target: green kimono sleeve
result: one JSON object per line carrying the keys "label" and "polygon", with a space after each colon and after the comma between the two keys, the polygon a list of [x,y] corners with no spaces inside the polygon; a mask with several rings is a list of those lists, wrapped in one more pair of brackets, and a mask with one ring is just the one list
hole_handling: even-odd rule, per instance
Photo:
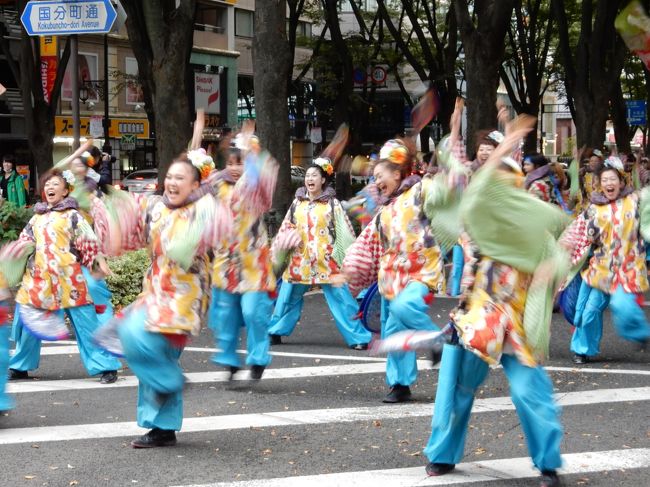
{"label": "green kimono sleeve", "polygon": [[482,254],[531,275],[546,257],[545,244],[549,235],[556,239],[571,220],[559,208],[539,200],[513,184],[513,175],[500,171],[495,167],[485,167],[476,173],[465,191],[461,200],[459,213],[465,230],[478,246]]}

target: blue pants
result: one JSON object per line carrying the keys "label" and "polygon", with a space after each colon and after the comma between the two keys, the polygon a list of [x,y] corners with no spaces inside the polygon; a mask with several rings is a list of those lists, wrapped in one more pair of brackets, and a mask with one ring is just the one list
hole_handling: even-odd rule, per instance
{"label": "blue pants", "polygon": [[137,412],[137,425],[149,429],[155,428],[179,431],[182,425],[183,415],[183,402],[182,393],[185,380],[179,362],[182,349],[174,347],[162,334],[146,331],[144,327],[146,312],[144,308],[136,308],[127,314],[125,320],[118,328],[118,334],[122,343],[126,361],[139,380]]}
{"label": "blue pants", "polygon": [[[13,409],[14,405],[13,398],[5,392],[8,375],[9,355],[9,337],[11,329],[8,323],[0,322],[0,412]],[[4,303],[0,302],[0,306],[4,306]]]}
{"label": "blue pants", "polygon": [[[93,304],[64,309],[57,312],[67,314],[74,328],[81,360],[88,374],[92,376],[106,371],[119,369],[121,365],[119,360],[97,347],[93,340],[93,335],[99,326]],[[40,358],[41,340],[32,335],[23,325],[19,311],[19,306],[17,304],[12,329],[12,339],[16,342],[15,353],[10,359],[9,368],[22,371],[34,370],[39,367]]]}
{"label": "blue pants", "polygon": [[[429,306],[423,298],[430,292],[427,286],[419,282],[413,281],[407,285],[403,291],[392,300],[382,298],[381,321],[382,325],[381,338],[387,337],[401,331],[413,330],[436,331],[440,329],[433,323],[427,312]],[[416,352],[392,352],[387,355],[386,376],[386,381],[389,387],[397,385],[409,386],[416,381],[417,375]]]}
{"label": "blue pants", "polygon": [[464,264],[464,256],[462,247],[458,244],[453,246],[452,255],[452,266],[450,284],[450,296],[459,296],[461,291],[461,282]]}
{"label": "blue pants", "polygon": [[82,271],[87,283],[88,290],[93,302],[97,306],[101,306],[105,307],[104,313],[97,313],[97,318],[100,326],[103,325],[113,317],[113,308],[111,300],[112,294],[108,288],[104,279],[98,280],[94,278],[86,267],[82,267]]}
{"label": "blue pants", "polygon": [[650,338],[650,327],[641,308],[636,302],[635,294],[626,293],[620,285],[611,296],[582,282],[576,306],[576,314],[574,320],[576,328],[573,334],[570,348],[573,353],[593,356],[600,353],[600,342],[602,337],[603,321],[603,313],[609,305],[611,309],[614,327],[618,335],[627,340],[638,342],[642,342]]}
{"label": "blue pants", "polygon": [[[347,286],[341,287],[335,287],[328,284],[320,284],[322,290],[336,325],[348,346],[358,344],[365,344],[370,342],[372,335],[369,331],[365,329],[359,320],[354,317],[358,312],[358,304],[351,294]],[[303,295],[309,289],[308,285],[283,281],[271,322],[269,333],[284,336],[288,336],[293,332],[300,317],[303,305]]]}
{"label": "blue pants", "polygon": [[213,356],[212,361],[217,364],[227,366],[240,367],[240,361],[236,352],[242,326],[246,326],[247,336],[247,354],[246,365],[254,365],[267,366],[270,362],[268,328],[272,312],[272,300],[267,292],[230,293],[220,289],[213,288],[209,314],[209,325],[214,334],[217,347],[221,350]]}
{"label": "blue pants", "polygon": [[[446,345],[444,349],[435,401],[431,436],[423,452],[432,463],[458,464],[462,458],[471,411],[476,391],[487,376],[489,369],[488,365],[474,354],[458,346]],[[520,364],[514,356],[504,354],[500,360],[510,385],[510,393],[525,435],[528,449],[534,464],[540,470],[555,470],[561,466],[560,445],[562,437],[562,428],[559,422],[559,408],[554,404],[552,383],[541,366],[532,368]]]}

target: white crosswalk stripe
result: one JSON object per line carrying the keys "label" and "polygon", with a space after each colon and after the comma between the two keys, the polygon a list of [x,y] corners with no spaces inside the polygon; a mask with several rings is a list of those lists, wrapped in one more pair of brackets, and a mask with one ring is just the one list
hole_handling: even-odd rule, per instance
{"label": "white crosswalk stripe", "polygon": [[[233,430],[260,427],[307,425],[395,419],[411,417],[426,417],[432,414],[432,404],[405,404],[394,406],[325,409],[213,416],[196,418],[184,418],[182,434],[203,431]],[[106,423],[22,428],[0,430],[0,444],[11,444],[77,440],[129,436],[141,433],[141,429],[133,422]],[[608,389],[562,393],[555,396],[560,406],[573,406],[650,400],[650,386],[637,388]],[[509,397],[480,398],[474,402],[473,413],[483,413],[513,410],[514,407]]]}
{"label": "white crosswalk stripe", "polygon": [[[301,487],[305,486],[316,487],[372,487],[388,485],[392,487],[415,487],[438,486],[484,482],[502,482],[508,480],[529,478],[538,476],[539,472],[532,467],[530,457],[519,457],[459,464],[454,472],[440,477],[427,477],[424,467],[350,472],[233,482],[222,482],[207,484],[180,486],[176,487]],[[561,473],[565,475],[625,469],[650,467],[650,448],[618,450],[567,454],[563,456],[564,463]]]}

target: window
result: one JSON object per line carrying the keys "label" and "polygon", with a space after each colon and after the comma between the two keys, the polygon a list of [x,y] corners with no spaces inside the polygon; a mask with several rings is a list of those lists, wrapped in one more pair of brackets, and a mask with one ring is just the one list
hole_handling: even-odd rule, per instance
{"label": "window", "polygon": [[297,27],[297,36],[311,38],[312,36],[312,27],[311,23],[302,21],[299,21]]}
{"label": "window", "polygon": [[224,23],[225,11],[223,7],[217,5],[211,4],[197,3],[195,18],[195,29],[220,33],[224,33]]}
{"label": "window", "polygon": [[239,9],[235,9],[235,35],[242,37],[253,37],[254,27],[254,13],[251,11]]}

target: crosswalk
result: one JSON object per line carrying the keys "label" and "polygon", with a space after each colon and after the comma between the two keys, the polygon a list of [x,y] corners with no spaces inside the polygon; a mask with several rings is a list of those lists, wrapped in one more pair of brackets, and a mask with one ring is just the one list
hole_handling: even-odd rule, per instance
{"label": "crosswalk", "polygon": [[[313,343],[306,347],[284,345],[274,351],[274,363],[258,384],[250,383],[243,371],[229,384],[228,374],[215,368],[209,360],[213,352],[208,336],[185,350],[183,360],[186,370],[185,416],[177,447],[142,452],[129,449],[128,440],[144,432],[134,423],[137,381],[126,369],[114,385],[101,385],[95,378],[77,378],[67,372],[59,379],[50,371],[79,360],[74,341],[44,346],[42,364],[35,380],[9,382],[9,392],[16,395],[17,410],[0,419],[0,456],[17,459],[5,462],[3,485],[158,485],[179,487],[336,486],[377,486],[491,485],[536,485],[532,479],[538,475],[531,466],[502,371],[494,371],[475,401],[465,460],[453,473],[439,478],[426,478],[421,450],[428,439],[437,372],[425,359],[418,362],[421,373],[412,404],[382,405],[385,359],[350,351],[330,343]],[[644,479],[650,474],[650,431],[647,424],[650,395],[650,367],[643,363],[624,367],[594,367],[577,370],[558,360],[547,368],[556,386],[556,399],[563,409],[565,431],[563,475],[571,479],[624,471],[633,478]],[[96,456],[109,455],[112,463],[120,468],[103,469]]]}

